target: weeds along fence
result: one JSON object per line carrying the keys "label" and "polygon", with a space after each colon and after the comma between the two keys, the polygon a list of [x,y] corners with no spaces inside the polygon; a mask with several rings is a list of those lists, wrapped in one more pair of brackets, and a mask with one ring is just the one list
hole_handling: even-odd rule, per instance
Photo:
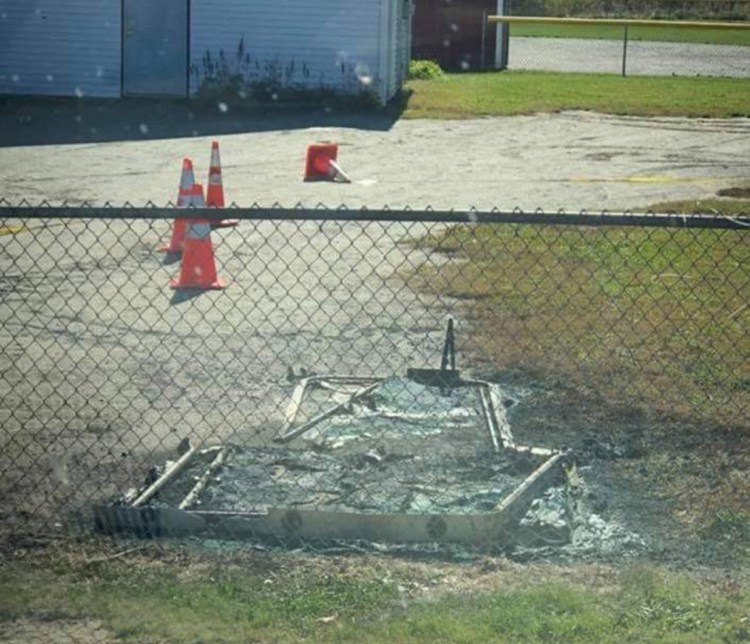
{"label": "weeds along fence", "polygon": [[507,48],[507,67],[516,70],[609,73],[627,75],[680,76],[712,76],[746,78],[750,75],[750,23],[745,20],[731,22],[711,21],[685,21],[621,18],[565,18],[538,16],[489,16],[489,25],[501,25],[507,32],[504,37]]}
{"label": "weeds along fence", "polygon": [[[181,258],[159,250],[172,234],[174,208],[14,206],[0,205],[0,515],[7,540],[21,535],[122,534],[141,537],[195,535],[312,544],[349,543],[499,549],[509,553],[561,550],[649,555],[677,534],[681,548],[735,547],[750,493],[750,270],[750,221],[745,218],[597,214],[253,208],[231,210],[239,225],[193,236],[202,218],[216,221],[216,210],[185,211],[191,243]],[[212,269],[229,284],[221,291],[169,287],[189,262],[195,274]]]}

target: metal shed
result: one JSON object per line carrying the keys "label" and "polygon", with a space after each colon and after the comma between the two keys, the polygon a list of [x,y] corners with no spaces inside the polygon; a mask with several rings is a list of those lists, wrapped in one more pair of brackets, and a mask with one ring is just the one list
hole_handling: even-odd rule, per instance
{"label": "metal shed", "polygon": [[202,84],[219,74],[240,75],[249,82],[275,82],[298,87],[332,89],[345,92],[373,91],[383,103],[397,94],[408,70],[411,33],[411,0],[253,0],[0,0],[0,94],[113,97],[128,96],[158,96],[181,97],[196,93]]}

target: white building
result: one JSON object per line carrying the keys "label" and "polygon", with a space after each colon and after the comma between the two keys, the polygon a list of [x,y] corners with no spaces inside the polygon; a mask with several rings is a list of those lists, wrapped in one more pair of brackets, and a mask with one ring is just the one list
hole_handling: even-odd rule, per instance
{"label": "white building", "polygon": [[355,92],[372,89],[384,103],[396,94],[408,72],[411,32],[411,0],[0,0],[0,94],[112,97],[129,96],[157,96],[184,97],[199,90],[200,84],[241,74],[247,81]]}

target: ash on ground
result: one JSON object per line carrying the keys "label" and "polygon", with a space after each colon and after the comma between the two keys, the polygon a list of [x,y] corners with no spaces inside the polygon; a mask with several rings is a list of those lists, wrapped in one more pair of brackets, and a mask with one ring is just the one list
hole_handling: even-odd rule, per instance
{"label": "ash on ground", "polygon": [[491,450],[492,448],[482,409],[480,395],[476,387],[467,386],[448,388],[424,385],[406,378],[390,378],[380,383],[375,390],[349,403],[350,397],[358,387],[330,386],[324,382],[316,388],[309,388],[300,406],[300,414],[295,426],[301,425],[333,405],[344,404],[342,411],[316,424],[301,436],[298,446],[326,450],[334,450],[346,447],[350,444],[377,443],[390,452],[399,451],[410,453],[426,448],[443,450],[446,446],[453,450],[457,448],[463,451]]}
{"label": "ash on ground", "polygon": [[352,511],[368,513],[474,513],[492,511],[537,465],[534,458],[491,454],[469,458],[457,457],[448,461],[423,452],[390,454],[371,449],[367,451],[329,454],[281,448],[236,448],[221,474],[203,493],[199,508],[205,510],[248,512],[267,507],[281,507]]}
{"label": "ash on ground", "polygon": [[[494,451],[478,389],[470,386],[443,389],[402,378],[391,378],[380,383],[372,392],[352,400],[352,395],[362,386],[319,383],[307,390],[291,429],[309,427],[285,446],[232,446],[222,469],[213,477],[194,506],[194,510],[244,513],[273,508],[288,508],[380,514],[473,514],[493,512],[546,458],[508,450]],[[615,552],[642,547],[640,537],[589,509],[584,481],[574,469],[534,499],[519,523],[515,550],[520,557],[538,557],[553,552],[582,554]],[[208,461],[194,463],[174,484],[161,492],[156,504],[177,505],[204,469]],[[338,412],[315,423],[310,421],[338,404]],[[497,399],[507,399],[500,390]]]}
{"label": "ash on ground", "polygon": [[519,558],[541,558],[548,556],[572,555],[579,558],[594,555],[622,554],[628,551],[635,553],[646,547],[645,540],[615,520],[605,518],[591,509],[587,499],[588,494],[584,484],[580,479],[573,484],[551,488],[534,501],[520,523],[516,553]]}
{"label": "ash on ground", "polygon": [[406,378],[391,378],[380,383],[375,390],[348,403],[355,388],[322,385],[311,389],[302,402],[296,425],[300,426],[330,407],[346,402],[339,412],[313,425],[287,447],[235,448],[219,480],[207,488],[201,499],[200,509],[228,511],[251,511],[263,507],[282,507],[381,513],[475,513],[491,511],[543,462],[542,457],[493,450],[478,390],[470,386],[446,388],[425,385]]}

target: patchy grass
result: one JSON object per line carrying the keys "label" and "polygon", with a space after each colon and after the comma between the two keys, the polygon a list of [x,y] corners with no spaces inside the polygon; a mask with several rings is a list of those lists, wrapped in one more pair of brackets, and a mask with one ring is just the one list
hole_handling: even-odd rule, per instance
{"label": "patchy grass", "polygon": [[740,641],[748,636],[749,595],[742,579],[732,576],[689,578],[652,567],[638,567],[623,571],[601,567],[559,568],[552,566],[523,566],[500,559],[485,559],[474,564],[414,563],[369,557],[342,558],[267,556],[244,554],[209,556],[168,550],[90,561],[75,555],[49,557],[28,554],[0,571],[0,633],[8,635],[21,630],[29,640],[36,634],[67,634],[78,625],[124,641],[214,642],[257,641],[423,642],[610,641]]}
{"label": "patchy grass", "polygon": [[[667,26],[651,27],[643,27],[631,26],[628,30],[628,39],[632,41],[655,41],[750,46],[750,32],[746,30],[712,30],[689,28],[679,28]],[[527,24],[515,24],[510,27],[510,37],[578,38],[587,39],[623,40],[623,27],[603,25]]]}
{"label": "patchy grass", "polygon": [[[750,496],[750,450],[747,443],[750,402],[750,340],[745,332],[750,322],[750,281],[746,270],[750,257],[746,234],[733,231],[674,231],[659,229],[510,226],[479,226],[451,227],[418,242],[427,251],[453,256],[451,263],[427,263],[406,278],[414,287],[439,297],[461,301],[473,327],[467,349],[487,373],[529,372],[538,381],[552,383],[557,391],[569,391],[578,404],[602,410],[588,424],[611,428],[635,409],[642,409],[653,436],[647,439],[651,447],[642,456],[619,466],[627,477],[669,502],[679,522],[697,531],[714,524],[717,511],[741,517]],[[706,531],[728,557],[743,560],[748,549],[735,539],[716,540]],[[562,419],[545,418],[543,435],[560,429]],[[695,430],[693,434],[684,433],[687,425]]]}
{"label": "patchy grass", "polygon": [[455,260],[447,264],[427,262],[406,279],[417,289],[464,302],[470,319],[475,321],[471,351],[498,369],[523,369],[564,379],[569,383],[595,391],[613,403],[632,405],[636,399],[655,411],[723,421],[750,429],[746,412],[750,407],[750,393],[746,384],[750,371],[750,337],[746,332],[750,319],[750,282],[746,268],[750,263],[750,247],[746,234],[734,231],[522,226],[514,225],[458,225],[422,239],[418,244],[429,251],[454,255]]}
{"label": "patchy grass", "polygon": [[50,615],[62,620],[99,620],[118,638],[123,640],[185,642],[206,641],[286,641],[303,637],[319,638],[328,629],[327,622],[346,623],[353,629],[360,618],[377,614],[393,605],[398,593],[396,586],[377,579],[352,579],[319,570],[307,576],[292,568],[288,576],[281,576],[272,562],[264,560],[246,568],[220,561],[191,566],[184,557],[179,561],[165,561],[138,556],[129,563],[114,561],[88,565],[84,562],[56,561],[51,571],[41,567],[29,567],[9,578],[6,570],[0,582],[3,607],[0,614],[4,620],[33,617],[48,619]]}
{"label": "patchy grass", "polygon": [[[747,231],[689,230],[516,225],[456,225],[432,234],[416,242],[424,251],[438,255],[404,276],[413,289],[457,307],[471,324],[462,350],[481,373],[489,374],[523,373],[593,411],[586,425],[575,428],[579,435],[591,430],[604,434],[624,426],[624,419],[639,413],[648,432],[646,453],[621,465],[624,474],[644,489],[669,500],[676,519],[694,531],[706,525],[717,510],[742,511],[750,497],[750,384],[750,306],[750,246]],[[544,416],[542,440],[569,441],[561,433],[567,420]],[[451,256],[447,264],[439,256]]]}
{"label": "patchy grass", "polygon": [[507,71],[490,73],[450,74],[441,79],[408,81],[404,117],[410,118],[463,119],[487,116],[503,116],[567,110],[589,110],[607,113],[640,116],[677,116],[722,118],[750,116],[750,79],[666,77],[623,77],[603,74],[575,74]]}
{"label": "patchy grass", "polygon": [[660,202],[649,206],[644,210],[657,213],[673,214],[721,214],[729,216],[746,215],[750,215],[750,199],[707,199]]}
{"label": "patchy grass", "polygon": [[637,481],[640,488],[669,501],[673,518],[703,540],[703,552],[699,555],[734,566],[746,566],[750,561],[750,536],[747,531],[747,500],[750,496],[750,451],[747,438],[734,437],[711,426],[703,426],[704,436],[687,434],[687,442],[680,445],[681,436],[671,443],[668,436],[662,435],[655,437],[653,449],[644,454],[642,458],[617,464],[627,481]]}

